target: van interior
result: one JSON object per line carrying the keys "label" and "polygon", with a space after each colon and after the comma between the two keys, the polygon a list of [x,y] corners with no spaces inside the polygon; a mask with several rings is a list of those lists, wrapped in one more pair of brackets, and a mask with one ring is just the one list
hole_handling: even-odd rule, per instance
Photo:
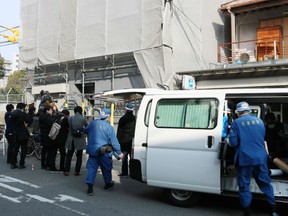
{"label": "van interior", "polygon": [[[251,110],[250,115],[256,116],[260,118],[264,121],[266,129],[266,139],[268,143],[269,137],[268,131],[272,130],[268,128],[272,123],[274,133],[278,133],[273,137],[274,142],[277,143],[277,149],[272,152],[269,149],[270,157],[269,166],[272,182],[272,184],[278,185],[284,183],[287,188],[288,180],[288,96],[279,94],[271,96],[263,95],[251,95],[244,97],[239,97],[239,95],[230,95],[228,94],[226,98],[226,103],[223,116],[227,115],[228,127],[228,131],[232,122],[237,116],[235,113],[235,107],[238,102],[245,101],[249,103]],[[218,157],[221,161],[221,182],[223,191],[237,191],[236,180],[236,169],[233,164],[234,149],[228,145],[223,137],[223,141],[219,146]],[[275,196],[281,199],[282,196],[287,196],[287,193],[284,188],[274,187],[280,189],[275,192]],[[271,122],[267,117],[272,115],[276,118]],[[258,192],[259,188],[251,188],[252,192]],[[234,183],[236,187],[231,187]]]}

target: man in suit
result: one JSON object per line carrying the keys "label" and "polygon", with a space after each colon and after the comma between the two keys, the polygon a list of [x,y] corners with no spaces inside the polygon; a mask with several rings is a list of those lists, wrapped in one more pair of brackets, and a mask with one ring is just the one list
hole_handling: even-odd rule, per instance
{"label": "man in suit", "polygon": [[122,161],[122,172],[118,175],[121,177],[127,177],[128,175],[128,154],[131,158],[132,141],[134,137],[136,119],[133,113],[134,107],[131,103],[127,103],[125,107],[126,111],[125,115],[122,116],[118,122],[117,137],[121,147],[121,151],[123,152],[124,156],[123,160]]}
{"label": "man in suit", "polygon": [[18,103],[16,107],[16,110],[11,113],[11,117],[13,122],[14,128],[14,145],[13,156],[11,164],[11,168],[13,169],[18,168],[17,164],[17,157],[19,150],[20,146],[21,148],[21,154],[20,158],[19,167],[21,169],[26,168],[25,164],[25,160],[27,151],[27,147],[28,139],[30,138],[30,134],[26,126],[27,124],[28,126],[29,122],[28,116],[25,111],[26,104],[22,103]]}
{"label": "man in suit", "polygon": [[8,104],[6,107],[5,120],[6,125],[5,136],[7,140],[8,144],[7,159],[7,163],[11,164],[13,156],[14,142],[14,129],[13,122],[11,116],[11,115],[14,110],[14,106],[12,104]]}

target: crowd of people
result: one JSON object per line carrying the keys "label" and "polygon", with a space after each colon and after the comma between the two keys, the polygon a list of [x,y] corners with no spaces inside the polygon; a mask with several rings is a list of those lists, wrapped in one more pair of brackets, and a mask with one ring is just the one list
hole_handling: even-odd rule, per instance
{"label": "crowd of people", "polygon": [[[88,195],[93,195],[93,187],[98,168],[102,171],[104,182],[104,190],[111,190],[114,186],[112,179],[112,154],[119,159],[125,158],[120,176],[128,176],[128,156],[131,152],[132,140],[134,136],[135,124],[136,119],[133,113],[134,107],[129,102],[126,106],[127,113],[120,119],[122,119],[118,129],[121,142],[121,148],[113,127],[109,124],[111,112],[109,108],[104,108],[96,119],[89,122],[82,114],[82,107],[78,106],[74,107],[74,115],[70,117],[70,112],[66,109],[59,111],[53,102],[54,101],[42,92],[42,98],[46,98],[46,102],[42,99],[36,114],[36,108],[32,105],[28,107],[28,112],[26,112],[26,104],[22,103],[18,103],[14,111],[14,105],[10,104],[6,105],[5,121],[6,125],[5,136],[8,143],[7,158],[7,162],[13,169],[17,168],[22,169],[26,168],[25,161],[27,150],[27,143],[32,134],[39,134],[39,139],[42,147],[41,158],[41,168],[46,170],[63,172],[64,176],[70,176],[71,163],[74,153],[76,154],[75,176],[80,176],[81,172],[83,151],[84,149],[89,156],[86,166],[88,171],[86,176],[87,192]],[[54,140],[49,135],[52,125],[56,122],[61,126],[58,134]],[[60,153],[60,160],[59,169],[56,163],[57,151]],[[19,149],[21,149],[19,164],[18,159]],[[130,131],[126,132],[127,124]],[[128,133],[124,140],[125,133]],[[125,118],[129,115],[129,118]]]}

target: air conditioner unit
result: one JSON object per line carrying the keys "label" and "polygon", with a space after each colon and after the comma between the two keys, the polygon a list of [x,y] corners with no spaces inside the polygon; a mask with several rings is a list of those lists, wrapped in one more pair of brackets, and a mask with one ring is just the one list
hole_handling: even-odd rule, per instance
{"label": "air conditioner unit", "polygon": [[250,58],[249,54],[244,52],[245,53],[241,53],[240,57],[240,61],[244,64],[246,64],[248,62]]}

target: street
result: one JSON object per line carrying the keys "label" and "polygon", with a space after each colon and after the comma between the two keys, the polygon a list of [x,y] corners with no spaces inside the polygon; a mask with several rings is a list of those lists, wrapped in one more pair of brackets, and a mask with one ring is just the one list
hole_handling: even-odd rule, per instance
{"label": "street", "polygon": [[[97,176],[96,183],[94,187],[95,196],[87,196],[86,191],[85,176],[86,172],[85,165],[88,156],[83,155],[82,176],[75,176],[72,171],[68,177],[59,172],[52,172],[40,169],[40,161],[33,157],[26,159],[26,169],[11,169],[6,162],[6,157],[2,153],[1,148],[0,162],[0,197],[1,215],[5,216],[8,215],[18,216],[27,215],[41,215],[45,216],[54,215],[68,216],[75,215],[105,215],[109,216],[130,215],[135,215],[139,216],[150,215],[160,216],[179,215],[183,216],[187,215],[205,215],[210,216],[241,215],[241,211],[238,198],[230,198],[212,195],[205,195],[197,205],[191,208],[183,208],[172,206],[167,203],[162,195],[162,189],[158,188],[150,187],[143,183],[138,182],[130,178],[120,178],[116,175],[120,172],[121,161],[114,160],[113,180],[115,181],[115,186],[113,190],[106,192],[103,188],[104,185],[101,173]],[[263,201],[255,201],[253,207],[252,213],[256,216],[268,215],[266,206]],[[285,210],[282,204],[280,210],[284,216],[284,211],[288,212],[286,206]],[[71,167],[74,170],[75,160]],[[33,162],[35,169],[31,169]]]}

